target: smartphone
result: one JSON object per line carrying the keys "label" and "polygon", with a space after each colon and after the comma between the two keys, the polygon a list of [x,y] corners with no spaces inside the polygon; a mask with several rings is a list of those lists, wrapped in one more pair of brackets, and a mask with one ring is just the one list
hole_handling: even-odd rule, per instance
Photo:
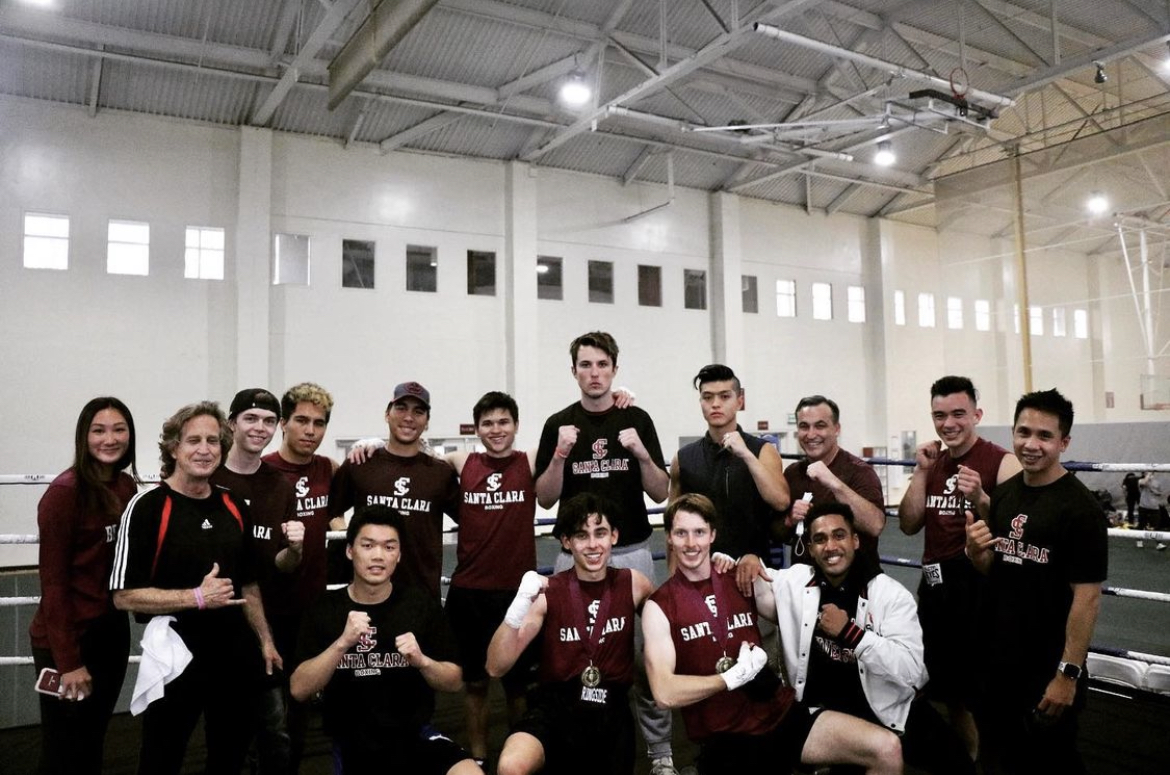
{"label": "smartphone", "polygon": [[60,697],[61,674],[54,668],[47,667],[42,669],[35,686],[35,690],[40,693],[56,697]]}

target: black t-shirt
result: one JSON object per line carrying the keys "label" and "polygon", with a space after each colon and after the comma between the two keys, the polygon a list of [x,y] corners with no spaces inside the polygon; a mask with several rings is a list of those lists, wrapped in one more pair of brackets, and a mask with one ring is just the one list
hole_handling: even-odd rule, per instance
{"label": "black t-shirt", "polygon": [[[234,498],[224,489],[215,487],[207,498],[192,498],[174,491],[165,482],[135,497],[124,512],[118,536],[114,567],[111,577],[111,590],[144,588],[189,589],[200,586],[214,564],[219,566],[218,577],[232,579],[236,597],[242,597],[242,587],[255,581],[255,554],[251,536],[251,517],[247,506]],[[174,628],[185,636],[205,631],[212,632],[217,624],[228,621],[238,624],[243,621],[243,609],[237,605],[214,610],[187,609],[173,613],[177,620]],[[149,620],[151,615],[138,615],[139,622]]]}
{"label": "black t-shirt", "polygon": [[621,409],[615,407],[600,413],[588,412],[578,401],[546,419],[542,433],[535,464],[538,477],[546,470],[554,454],[561,426],[572,425],[579,429],[578,439],[565,461],[563,484],[560,497],[562,501],[582,492],[590,492],[613,501],[619,512],[610,520],[619,531],[619,545],[630,545],[647,539],[651,532],[647,511],[639,462],[618,440],[621,430],[634,427],[655,465],[665,470],[665,462],[653,422],[646,412],[636,407]]}
{"label": "black t-shirt", "polygon": [[[872,715],[861,684],[856,658],[853,649],[845,647],[836,639],[818,630],[812,637],[807,683],[803,698],[807,705],[832,709],[860,717],[868,717]],[[818,585],[820,589],[820,608],[834,604],[852,618],[857,609],[859,589],[852,579],[848,579],[839,587],[834,587],[818,574]]]}
{"label": "black t-shirt", "polygon": [[420,671],[408,665],[395,646],[397,636],[409,632],[413,633],[423,653],[435,661],[458,662],[456,646],[440,604],[424,588],[396,585],[387,601],[372,605],[353,602],[347,588],[330,591],[319,599],[304,618],[296,651],[297,664],[321,653],[343,633],[350,610],[364,611],[370,616],[373,634],[347,651],[324,690],[324,717],[327,731],[347,748],[370,754],[391,743],[391,738],[417,731],[431,720],[435,707],[434,691],[426,682]]}
{"label": "black t-shirt", "polygon": [[1107,522],[1099,503],[1083,483],[1067,473],[1051,484],[1035,488],[1024,484],[1022,472],[1008,480],[992,494],[989,525],[998,540],[988,581],[987,609],[990,624],[987,653],[991,672],[989,680],[995,692],[1018,694],[1023,702],[1037,703],[1056,669],[1064,651],[1066,626],[1072,601],[1071,584],[1104,582],[1108,573]]}

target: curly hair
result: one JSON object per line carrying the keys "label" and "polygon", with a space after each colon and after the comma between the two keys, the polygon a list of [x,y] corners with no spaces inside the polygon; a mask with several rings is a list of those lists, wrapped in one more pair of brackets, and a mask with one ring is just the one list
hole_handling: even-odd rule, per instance
{"label": "curly hair", "polygon": [[160,473],[163,479],[170,477],[174,473],[176,461],[174,453],[181,441],[183,429],[188,422],[199,416],[209,416],[215,418],[219,426],[219,438],[222,457],[226,457],[231,448],[233,441],[232,431],[224,414],[216,402],[202,401],[182,407],[164,422],[159,439],[160,460],[161,464]]}

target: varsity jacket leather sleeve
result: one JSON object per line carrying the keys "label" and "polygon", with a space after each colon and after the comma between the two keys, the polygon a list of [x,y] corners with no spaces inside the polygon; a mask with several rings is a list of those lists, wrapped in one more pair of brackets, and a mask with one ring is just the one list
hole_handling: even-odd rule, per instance
{"label": "varsity jacket leather sleeve", "polygon": [[[873,712],[885,727],[899,733],[903,733],[911,702],[929,678],[923,660],[922,634],[915,601],[909,591],[889,576],[880,574],[871,580],[859,599],[854,621],[866,631],[854,650],[864,693]],[[772,586],[776,601],[780,651],[789,679],[798,699],[802,699],[807,682],[810,650],[820,607],[820,590],[816,584],[811,584],[814,568],[808,565],[800,565],[782,570],[773,570]]]}

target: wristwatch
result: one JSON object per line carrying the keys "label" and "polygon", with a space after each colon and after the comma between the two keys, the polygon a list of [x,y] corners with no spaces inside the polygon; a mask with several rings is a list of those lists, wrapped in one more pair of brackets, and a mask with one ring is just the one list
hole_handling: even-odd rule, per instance
{"label": "wristwatch", "polygon": [[1082,670],[1081,666],[1068,662],[1061,661],[1058,665],[1058,672],[1068,678],[1074,680],[1078,680],[1082,674]]}

